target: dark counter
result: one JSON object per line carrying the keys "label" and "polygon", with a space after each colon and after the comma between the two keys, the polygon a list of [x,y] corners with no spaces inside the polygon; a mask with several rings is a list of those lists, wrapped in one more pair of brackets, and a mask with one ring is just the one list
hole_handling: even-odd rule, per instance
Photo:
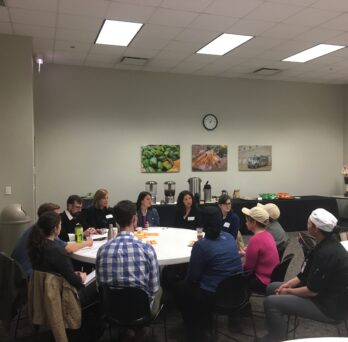
{"label": "dark counter", "polygon": [[[240,212],[243,207],[251,208],[257,205],[258,202],[263,204],[268,203],[274,203],[279,207],[281,214],[279,221],[280,223],[286,231],[295,231],[306,230],[308,217],[314,209],[323,208],[327,210],[337,217],[338,217],[338,208],[336,199],[332,197],[316,196],[302,196],[297,199],[287,199],[265,200],[260,201],[254,200],[233,199],[233,210],[241,219],[241,232],[246,234],[244,215]],[[176,205],[153,205],[158,211],[160,218],[161,226],[173,227],[174,223],[174,218],[176,207]],[[216,204],[204,204],[199,206],[202,208],[209,205],[218,205]]]}

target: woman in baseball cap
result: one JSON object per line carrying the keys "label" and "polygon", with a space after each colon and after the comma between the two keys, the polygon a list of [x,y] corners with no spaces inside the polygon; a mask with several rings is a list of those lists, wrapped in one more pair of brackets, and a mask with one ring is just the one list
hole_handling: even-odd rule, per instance
{"label": "woman in baseball cap", "polygon": [[279,256],[273,236],[265,229],[269,221],[269,215],[266,210],[260,207],[254,207],[250,209],[243,207],[242,211],[246,218],[246,227],[255,235],[250,238],[245,254],[245,262],[243,266],[244,270],[252,270],[253,274],[249,283],[249,286],[252,291],[261,293],[265,293],[266,287],[270,282],[273,269],[279,264]]}

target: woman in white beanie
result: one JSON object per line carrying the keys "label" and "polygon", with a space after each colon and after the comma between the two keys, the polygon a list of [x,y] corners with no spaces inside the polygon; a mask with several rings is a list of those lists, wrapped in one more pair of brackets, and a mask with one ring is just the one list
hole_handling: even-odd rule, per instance
{"label": "woman in white beanie", "polygon": [[329,319],[341,319],[347,315],[348,309],[345,304],[347,300],[342,300],[344,293],[348,287],[348,255],[346,250],[336,238],[334,232],[338,220],[330,213],[324,209],[316,209],[311,214],[308,220],[307,227],[308,231],[315,239],[317,244],[304,263],[299,274],[290,280],[284,283],[272,283],[267,288],[267,296],[264,302],[264,306],[267,326],[270,334],[261,338],[257,338],[256,341],[280,341],[286,339],[286,321],[284,316],[289,314],[324,322]]}

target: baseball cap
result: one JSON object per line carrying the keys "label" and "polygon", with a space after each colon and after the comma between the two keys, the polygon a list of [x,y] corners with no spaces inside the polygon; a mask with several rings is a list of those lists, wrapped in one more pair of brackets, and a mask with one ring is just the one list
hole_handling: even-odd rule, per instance
{"label": "baseball cap", "polygon": [[264,209],[260,207],[257,206],[250,209],[246,208],[247,207],[242,208],[242,210],[243,214],[244,214],[251,217],[254,220],[262,224],[267,224],[269,219],[269,215],[267,211]]}
{"label": "baseball cap", "polygon": [[264,205],[260,203],[258,203],[257,206],[262,208],[266,210],[268,213],[270,218],[274,220],[276,220],[278,219],[280,215],[280,211],[278,206],[273,203],[268,203]]}
{"label": "baseball cap", "polygon": [[322,208],[321,208],[314,210],[311,214],[309,218],[312,223],[319,229],[326,232],[332,232],[335,227],[337,223],[337,221],[336,217],[326,210]]}

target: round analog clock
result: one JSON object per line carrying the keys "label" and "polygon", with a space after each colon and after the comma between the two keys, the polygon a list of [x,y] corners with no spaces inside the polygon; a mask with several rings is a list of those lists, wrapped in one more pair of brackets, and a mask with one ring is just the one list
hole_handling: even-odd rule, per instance
{"label": "round analog clock", "polygon": [[218,120],[216,116],[213,114],[206,114],[203,118],[203,125],[205,129],[210,130],[210,131],[215,129],[216,128],[218,124]]}

